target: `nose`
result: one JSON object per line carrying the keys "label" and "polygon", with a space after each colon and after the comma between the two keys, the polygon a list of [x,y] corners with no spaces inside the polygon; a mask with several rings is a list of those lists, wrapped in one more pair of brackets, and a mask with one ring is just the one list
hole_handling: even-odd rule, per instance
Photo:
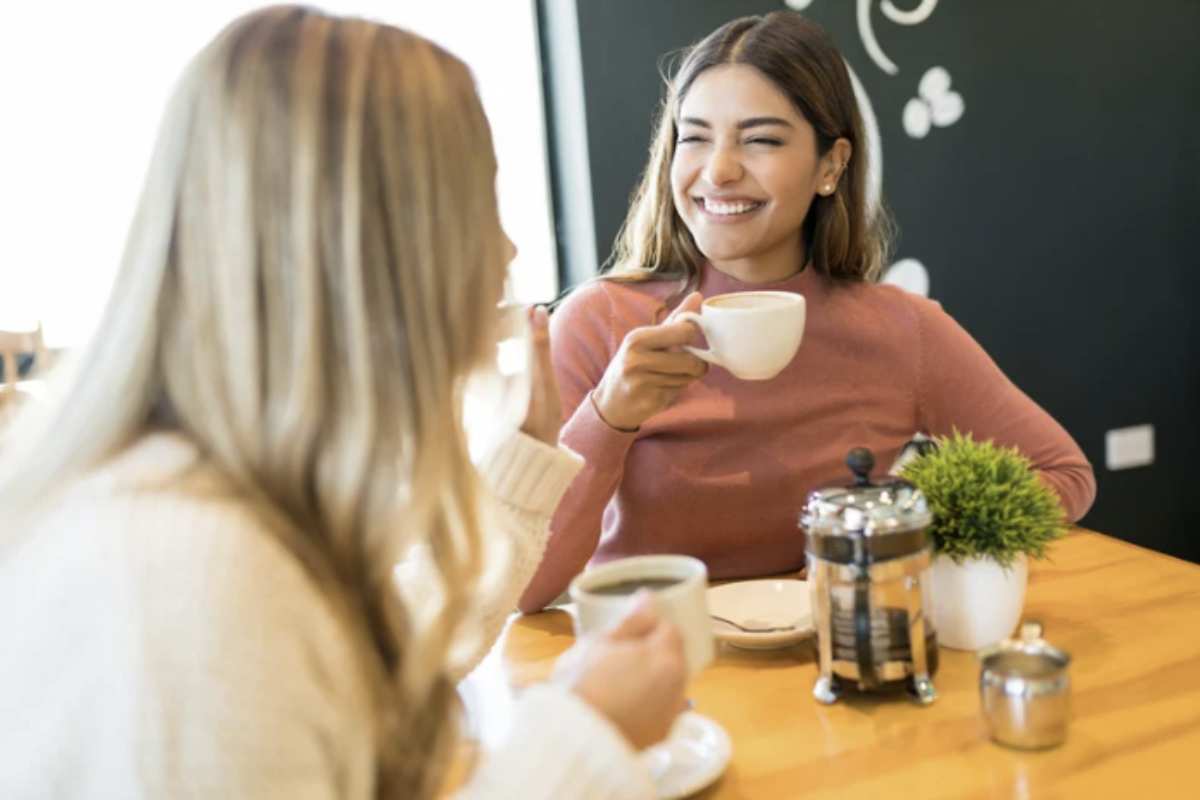
{"label": "nose", "polygon": [[735,153],[725,147],[715,147],[711,152],[704,166],[702,176],[710,185],[718,186],[735,182],[742,177],[743,169]]}
{"label": "nose", "polygon": [[502,233],[504,260],[505,265],[507,265],[513,261],[518,254],[518,250],[515,244],[506,234]]}

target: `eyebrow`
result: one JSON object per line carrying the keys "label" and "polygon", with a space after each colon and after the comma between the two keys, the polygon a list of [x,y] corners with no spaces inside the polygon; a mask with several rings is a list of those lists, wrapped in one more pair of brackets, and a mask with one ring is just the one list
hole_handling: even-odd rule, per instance
{"label": "eyebrow", "polygon": [[[790,122],[782,118],[774,117],[753,117],[738,121],[736,125],[737,130],[745,130],[751,128],[763,126],[773,126],[793,127]],[[680,119],[680,124],[689,124],[708,129],[711,129],[712,125],[707,121],[703,119],[694,117],[684,117]]]}

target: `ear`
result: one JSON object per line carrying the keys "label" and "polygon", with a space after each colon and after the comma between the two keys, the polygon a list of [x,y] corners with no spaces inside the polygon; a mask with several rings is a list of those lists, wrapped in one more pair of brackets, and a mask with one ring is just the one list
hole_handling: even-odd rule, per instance
{"label": "ear", "polygon": [[822,158],[819,171],[819,177],[817,193],[826,196],[833,194],[836,190],[839,181],[843,175],[853,154],[853,147],[847,138],[838,138]]}

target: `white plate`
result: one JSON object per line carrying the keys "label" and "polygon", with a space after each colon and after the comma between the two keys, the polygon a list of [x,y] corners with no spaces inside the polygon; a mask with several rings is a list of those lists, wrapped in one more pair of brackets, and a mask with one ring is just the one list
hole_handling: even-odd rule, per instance
{"label": "white plate", "polygon": [[667,740],[644,751],[640,757],[654,779],[658,800],[676,800],[687,797],[705,788],[719,778],[729,763],[732,753],[731,741],[725,730],[715,721],[698,713],[689,711],[679,715]]}
{"label": "white plate", "polygon": [[733,621],[745,627],[758,628],[787,628],[783,630],[769,633],[749,633],[723,622],[713,620],[713,633],[718,639],[746,649],[772,649],[791,646],[814,634],[809,587],[805,581],[790,579],[768,579],[729,583],[707,589],[707,601],[710,613]]}

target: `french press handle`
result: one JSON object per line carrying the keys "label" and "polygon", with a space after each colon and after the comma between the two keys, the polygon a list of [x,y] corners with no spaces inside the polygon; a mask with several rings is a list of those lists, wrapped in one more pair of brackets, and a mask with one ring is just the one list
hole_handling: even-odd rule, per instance
{"label": "french press handle", "polygon": [[860,685],[869,691],[879,688],[880,683],[875,668],[875,664],[871,625],[870,589],[871,585],[866,567],[861,567],[855,579],[854,605],[853,609],[856,651]]}
{"label": "french press handle", "polygon": [[[855,580],[854,603],[853,610],[856,652],[860,685],[869,690],[878,689],[879,679],[876,673],[871,626],[870,582],[867,567],[860,564]],[[870,473],[875,464],[874,456],[868,448],[858,447],[850,450],[846,459],[846,464],[855,476],[855,487],[871,486]]]}

